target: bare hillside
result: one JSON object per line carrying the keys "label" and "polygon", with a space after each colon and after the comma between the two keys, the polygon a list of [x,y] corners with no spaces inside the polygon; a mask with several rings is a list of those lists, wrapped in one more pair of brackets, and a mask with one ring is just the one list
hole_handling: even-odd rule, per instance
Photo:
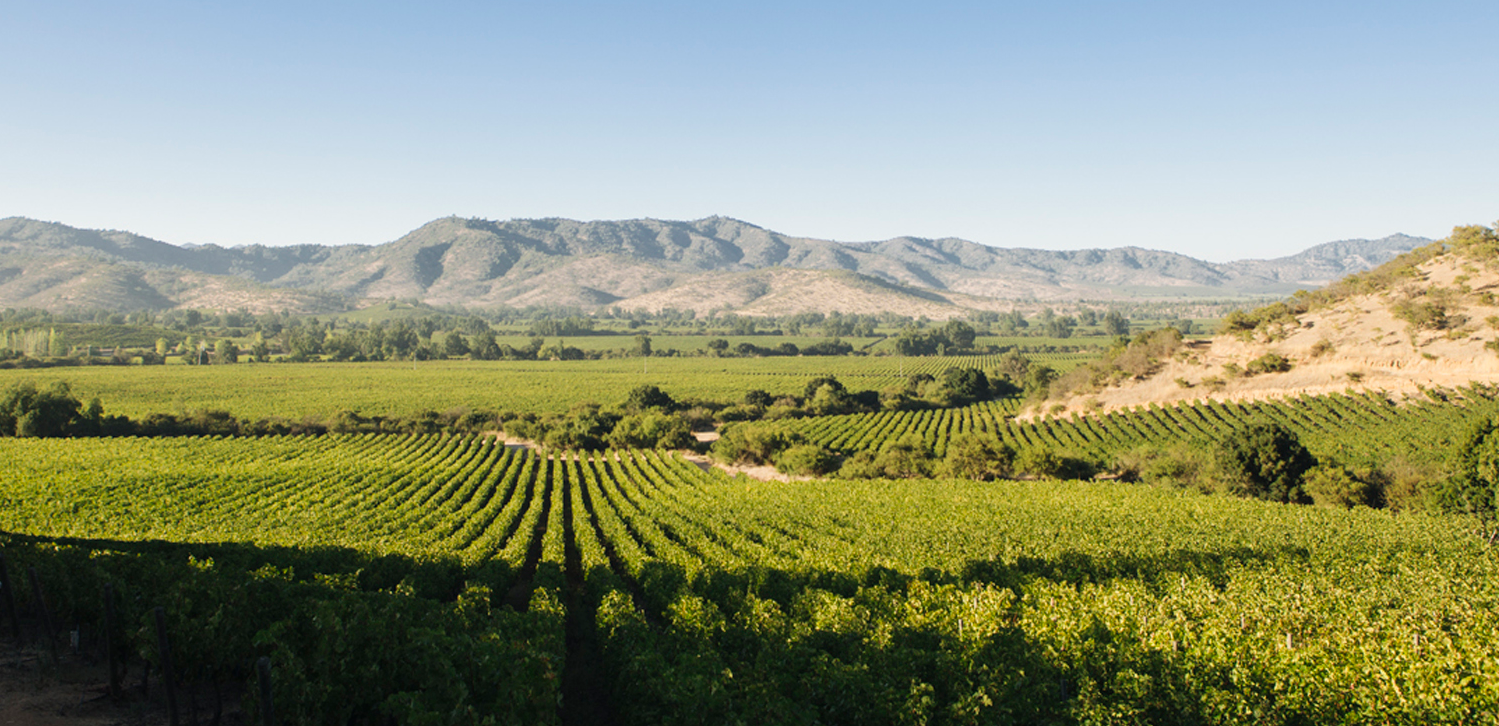
{"label": "bare hillside", "polygon": [[1474,382],[1499,383],[1499,254],[1499,235],[1491,228],[1460,228],[1471,234],[1418,250],[1381,268],[1348,278],[1320,292],[1296,297],[1289,303],[1263,308],[1228,323],[1238,329],[1207,340],[1186,344],[1169,357],[1155,362],[1148,374],[1135,376],[1106,374],[1099,370],[1088,383],[1082,373],[1053,391],[1071,389],[1042,405],[1046,412],[1099,412],[1152,403],[1163,404],[1201,399],[1250,400],[1357,390],[1380,390],[1396,396],[1418,394],[1426,389],[1462,387]]}

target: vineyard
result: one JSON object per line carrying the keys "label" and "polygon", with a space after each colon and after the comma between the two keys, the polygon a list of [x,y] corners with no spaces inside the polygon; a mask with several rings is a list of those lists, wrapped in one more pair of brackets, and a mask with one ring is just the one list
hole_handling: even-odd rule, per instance
{"label": "vineyard", "polygon": [[[199,684],[249,679],[256,658],[270,657],[276,716],[296,724],[391,718],[401,723],[1373,723],[1491,723],[1499,709],[1499,557],[1450,518],[1292,507],[1119,484],[1071,482],[756,482],[704,470],[669,453],[629,452],[546,456],[468,436],[329,435],[305,437],[84,440],[0,439],[8,484],[0,495],[0,551],[13,581],[35,571],[42,603],[24,588],[10,587],[31,641],[75,629],[82,644],[115,643],[139,677],[143,663],[161,664],[151,613],[162,608],[178,679]],[[1296,419],[1304,430],[1378,418],[1381,404],[1351,399]],[[959,411],[946,430],[1004,416],[1002,403]],[[121,613],[113,632],[104,627],[107,584]],[[1142,439],[1152,425],[1130,419]]]}
{"label": "vineyard", "polygon": [[1398,402],[1374,392],[1296,398],[1276,401],[1236,402],[1209,401],[1177,406],[1148,406],[1096,416],[1045,417],[1026,421],[1014,420],[1022,402],[1015,398],[984,402],[960,408],[897,411],[831,416],[753,425],[783,428],[830,450],[847,453],[872,449],[914,433],[940,457],[953,437],[977,431],[1019,449],[1034,447],[1061,451],[1107,463],[1114,454],[1146,445],[1186,442],[1216,442],[1238,431],[1248,422],[1269,421],[1284,424],[1314,453],[1348,464],[1374,464],[1399,456],[1419,461],[1443,459],[1474,421],[1499,415],[1499,390],[1481,386],[1436,393],[1431,398]]}

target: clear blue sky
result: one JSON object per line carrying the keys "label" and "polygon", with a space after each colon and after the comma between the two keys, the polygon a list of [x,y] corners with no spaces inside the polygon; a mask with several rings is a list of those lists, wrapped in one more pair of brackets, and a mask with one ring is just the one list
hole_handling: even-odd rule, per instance
{"label": "clear blue sky", "polygon": [[957,236],[992,245],[1062,249],[1137,245],[1218,260],[1282,255],[1328,240],[1396,233],[1443,236],[1455,225],[1499,219],[1499,2],[981,2],[406,3],[0,2],[0,216],[21,215],[86,227],[126,229],[178,244],[380,243],[440,216],[692,219],[721,213],[789,234],[853,241],[905,236]]}

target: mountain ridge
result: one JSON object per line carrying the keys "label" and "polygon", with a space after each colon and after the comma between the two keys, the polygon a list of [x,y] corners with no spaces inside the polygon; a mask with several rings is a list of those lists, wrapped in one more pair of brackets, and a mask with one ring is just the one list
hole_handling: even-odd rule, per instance
{"label": "mountain ridge", "polygon": [[[1333,241],[1284,258],[1213,263],[1170,252],[1131,247],[1055,251],[1027,248],[996,248],[957,238],[900,237],[869,242],[840,242],[787,235],[732,218],[718,216],[689,221],[654,220],[582,221],[554,218],[497,221],[456,217],[435,219],[393,241],[375,245],[179,246],[120,230],[89,230],[19,217],[0,219],[0,305],[50,308],[92,306],[122,308],[184,305],[179,287],[215,278],[217,286],[236,289],[235,301],[252,309],[279,305],[307,311],[356,306],[363,300],[398,298],[477,308],[513,305],[627,306],[632,299],[658,294],[714,275],[780,269],[851,273],[894,285],[911,294],[924,290],[965,297],[967,309],[975,299],[1048,301],[1281,295],[1374,266],[1430,240],[1397,234],[1382,239]],[[805,289],[807,276],[769,276],[766,280],[785,280]],[[902,294],[895,292],[890,305],[900,305]]]}

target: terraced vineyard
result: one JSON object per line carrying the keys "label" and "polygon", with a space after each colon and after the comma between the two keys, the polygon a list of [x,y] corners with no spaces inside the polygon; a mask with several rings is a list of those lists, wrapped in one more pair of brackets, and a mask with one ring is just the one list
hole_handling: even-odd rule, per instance
{"label": "terraced vineyard", "polygon": [[[549,458],[470,436],[336,436],[250,439],[0,440],[0,464],[9,475],[0,508],[0,542],[12,575],[35,566],[54,621],[97,638],[105,583],[115,586],[126,623],[146,623],[153,606],[169,611],[176,667],[200,680],[244,679],[255,657],[271,657],[277,715],[301,724],[390,716],[400,722],[847,723],[1481,723],[1499,713],[1499,556],[1449,518],[1308,509],[1113,484],[1046,482],[756,482],[724,476],[660,452],[618,452]],[[116,632],[146,658],[156,658],[150,626]],[[22,612],[34,612],[28,592],[18,590]]]}

